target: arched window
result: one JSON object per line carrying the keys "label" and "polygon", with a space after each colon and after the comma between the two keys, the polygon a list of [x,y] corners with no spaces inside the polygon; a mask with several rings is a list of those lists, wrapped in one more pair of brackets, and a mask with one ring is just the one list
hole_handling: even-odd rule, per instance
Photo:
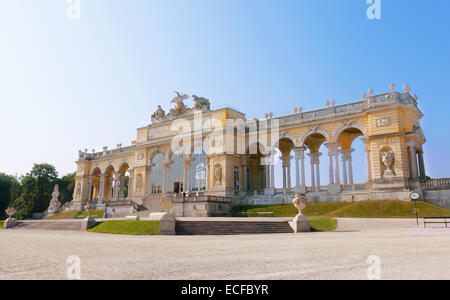
{"label": "arched window", "polygon": [[168,192],[179,193],[183,190],[184,168],[184,156],[183,152],[178,154],[173,154],[171,158],[171,162],[169,174],[169,181]]}
{"label": "arched window", "polygon": [[240,189],[240,176],[239,171],[240,173],[239,166],[235,166],[234,169],[234,189],[235,191],[239,191]]}
{"label": "arched window", "polygon": [[149,191],[151,191],[151,194],[161,194],[162,192],[163,180],[164,158],[163,154],[159,153],[152,158],[152,167],[150,175]]}
{"label": "arched window", "polygon": [[192,172],[191,177],[191,181],[192,191],[196,192],[199,191],[205,191],[207,183],[207,168],[205,152],[200,150],[201,149],[196,149],[192,155],[193,160],[191,167]]}

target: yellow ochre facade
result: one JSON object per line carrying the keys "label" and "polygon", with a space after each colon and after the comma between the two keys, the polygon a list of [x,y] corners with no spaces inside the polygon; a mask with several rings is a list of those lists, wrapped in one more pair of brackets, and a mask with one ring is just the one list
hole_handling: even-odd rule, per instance
{"label": "yellow ochre facade", "polygon": [[[363,95],[361,101],[337,106],[332,102],[322,109],[304,112],[298,107],[293,115],[274,117],[269,114],[262,120],[247,119],[243,113],[229,107],[211,110],[209,99],[193,96],[195,107],[189,108],[183,102],[189,96],[178,93],[172,101],[176,106],[167,113],[159,106],[148,126],[137,129],[137,135],[131,146],[112,149],[105,148],[99,152],[80,151],[77,163],[76,183],[72,204],[75,209],[79,209],[89,200],[99,204],[127,202],[143,206],[153,211],[161,210],[160,199],[169,195],[174,198],[207,196],[231,199],[233,204],[266,204],[289,203],[294,193],[305,193],[310,201],[350,201],[395,199],[408,200],[410,191],[420,189],[420,182],[427,180],[422,147],[426,140],[419,124],[423,115],[418,107],[417,96],[410,94],[409,86],[404,86],[404,92],[398,92],[392,84],[390,92],[376,95],[369,89],[369,96]],[[361,138],[366,145],[367,183],[353,183],[352,144],[356,138]],[[283,189],[275,188],[273,163],[275,153],[272,149],[279,149],[283,167]],[[329,181],[327,185],[320,184],[320,158],[324,154],[329,164]],[[305,172],[305,163],[311,164],[310,175]],[[310,177],[311,184],[307,186],[305,177]],[[320,149],[327,149],[327,153],[319,153]],[[267,136],[267,140],[261,141],[261,136]],[[174,145],[183,151],[174,151]],[[295,170],[295,176],[291,176],[291,169]]]}

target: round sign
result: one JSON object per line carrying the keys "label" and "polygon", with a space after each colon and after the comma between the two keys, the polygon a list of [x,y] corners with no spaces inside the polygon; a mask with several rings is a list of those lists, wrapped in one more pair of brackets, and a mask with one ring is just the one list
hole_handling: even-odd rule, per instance
{"label": "round sign", "polygon": [[418,200],[420,198],[420,194],[416,192],[412,192],[410,196],[412,200]]}

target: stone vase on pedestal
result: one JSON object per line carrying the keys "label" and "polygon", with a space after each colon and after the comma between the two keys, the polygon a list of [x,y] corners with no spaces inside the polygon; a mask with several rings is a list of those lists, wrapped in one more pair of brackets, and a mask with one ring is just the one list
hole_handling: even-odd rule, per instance
{"label": "stone vase on pedestal", "polygon": [[6,210],[5,211],[8,216],[8,218],[4,223],[3,228],[6,229],[12,228],[16,226],[16,219],[12,217],[16,212],[17,211],[13,208],[9,208]]}
{"label": "stone vase on pedestal", "polygon": [[85,231],[91,228],[96,226],[97,224],[96,220],[91,215],[93,211],[94,211],[96,206],[92,203],[89,201],[88,201],[84,208],[88,215],[85,219],[82,220],[81,229],[83,231]]}
{"label": "stone vase on pedestal", "polygon": [[305,194],[296,194],[296,195],[292,202],[295,208],[296,207],[297,208],[299,212],[292,222],[289,223],[294,231],[294,233],[305,232],[310,232],[311,230],[310,226],[310,222],[308,218],[302,214],[302,210],[306,207],[307,203],[307,199]]}

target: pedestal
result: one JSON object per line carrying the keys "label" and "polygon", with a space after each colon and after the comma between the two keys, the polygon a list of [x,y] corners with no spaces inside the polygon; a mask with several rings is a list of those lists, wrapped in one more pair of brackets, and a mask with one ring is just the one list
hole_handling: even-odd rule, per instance
{"label": "pedestal", "polygon": [[12,228],[16,226],[16,222],[17,223],[15,218],[11,218],[11,217],[6,220],[5,221],[3,227],[5,229],[7,229]]}
{"label": "pedestal", "polygon": [[92,217],[88,217],[84,219],[83,220],[81,226],[81,231],[86,231],[91,228],[95,227],[97,224],[96,220]]}
{"label": "pedestal", "polygon": [[311,230],[310,226],[310,222],[307,217],[302,214],[298,214],[290,224],[294,231],[294,233],[306,232],[310,232]]}
{"label": "pedestal", "polygon": [[151,213],[149,217],[150,222],[151,221],[158,221],[160,222],[160,226],[159,235],[175,235],[176,233],[175,231],[176,219],[174,215],[170,213],[164,212],[157,212],[155,213]]}

